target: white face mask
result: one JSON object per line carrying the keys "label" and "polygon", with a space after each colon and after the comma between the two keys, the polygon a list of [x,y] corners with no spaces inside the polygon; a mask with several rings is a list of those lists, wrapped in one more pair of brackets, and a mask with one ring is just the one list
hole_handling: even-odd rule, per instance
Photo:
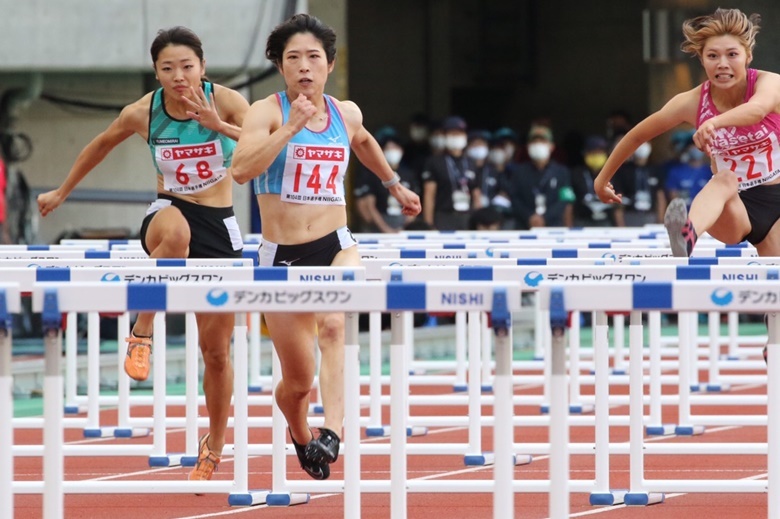
{"label": "white face mask", "polygon": [[472,159],[480,161],[485,159],[488,155],[489,151],[487,146],[475,146],[467,149],[467,156]]}
{"label": "white face mask", "polygon": [[451,151],[461,151],[466,147],[467,143],[467,135],[447,135],[445,138],[445,144],[447,149]]}
{"label": "white face mask", "polygon": [[640,160],[644,160],[649,157],[652,150],[651,143],[645,142],[639,146],[636,150],[634,154],[636,158]]}
{"label": "white face mask", "polygon": [[430,145],[433,150],[439,151],[444,149],[446,140],[444,135],[435,135],[431,136],[430,141]]}
{"label": "white face mask", "polygon": [[551,152],[550,146],[548,144],[541,142],[536,142],[528,145],[528,153],[530,158],[534,161],[539,162],[543,162],[548,160],[550,156]]}
{"label": "white face mask", "polygon": [[510,143],[506,143],[504,147],[504,150],[506,154],[507,158],[507,160],[511,160],[513,159],[515,155],[516,149],[515,145]]}
{"label": "white face mask", "polygon": [[497,148],[489,151],[488,158],[490,162],[496,165],[502,165],[506,162],[507,158],[506,151],[505,153],[504,149]]}
{"label": "white face mask", "polygon": [[392,148],[384,150],[384,155],[386,159],[390,166],[394,168],[399,165],[403,155],[403,150],[396,148]]}

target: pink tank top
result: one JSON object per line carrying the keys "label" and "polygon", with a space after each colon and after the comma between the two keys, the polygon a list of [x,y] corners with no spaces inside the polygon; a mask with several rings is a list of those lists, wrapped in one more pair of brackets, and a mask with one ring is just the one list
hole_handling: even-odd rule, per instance
{"label": "pink tank top", "polygon": [[[711,145],[712,153],[718,170],[728,169],[736,173],[738,177],[740,191],[771,181],[780,175],[780,145],[777,140],[780,135],[780,114],[770,113],[761,122],[749,126],[721,128],[716,130],[716,137]],[[710,81],[705,81],[702,86],[697,119],[697,128],[707,120],[720,114],[712,101]],[[747,85],[744,102],[748,101],[753,95],[758,73],[756,69],[747,69]]]}

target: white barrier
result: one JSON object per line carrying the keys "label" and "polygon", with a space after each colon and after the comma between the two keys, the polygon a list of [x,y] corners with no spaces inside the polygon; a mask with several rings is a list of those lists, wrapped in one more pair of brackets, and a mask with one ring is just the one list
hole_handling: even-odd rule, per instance
{"label": "white barrier", "polygon": [[[551,453],[550,480],[559,483],[552,486],[550,497],[551,518],[556,519],[568,516],[569,499],[567,486],[568,478],[568,437],[565,356],[562,333],[566,323],[566,312],[571,310],[604,312],[609,311],[632,311],[631,353],[641,356],[641,311],[668,311],[689,312],[729,310],[760,313],[770,312],[770,349],[776,343],[780,326],[775,313],[780,309],[780,295],[774,283],[757,285],[743,282],[675,281],[648,284],[623,282],[609,284],[583,283],[552,283],[540,286],[541,306],[550,311],[553,335],[559,338],[552,350],[551,425],[551,452],[559,454],[554,460]],[[631,487],[625,497],[626,504],[647,504],[659,499],[658,492],[764,492],[769,491],[769,517],[776,517],[780,512],[780,493],[777,489],[780,465],[780,455],[770,441],[768,450],[769,470],[768,481],[644,480],[643,450],[648,450],[643,438],[642,367],[639,363],[631,365],[630,408],[630,471]],[[772,373],[780,369],[780,359],[770,354],[768,397],[768,438],[774,438],[780,431],[777,408],[780,403]],[[683,380],[688,372],[687,355],[681,354],[680,376]],[[609,464],[600,463],[597,454],[597,481]],[[596,413],[608,413],[608,406],[597,406]],[[603,297],[593,298],[596,289]],[[605,432],[597,430],[597,438]],[[597,353],[603,348],[597,343]],[[686,387],[681,381],[681,391]]]}

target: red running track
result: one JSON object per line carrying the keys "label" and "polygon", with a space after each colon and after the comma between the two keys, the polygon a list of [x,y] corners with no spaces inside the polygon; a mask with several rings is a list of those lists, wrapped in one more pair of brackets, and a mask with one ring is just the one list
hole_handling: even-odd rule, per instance
{"label": "red running track", "polygon": [[[229,507],[226,495],[142,494],[65,495],[65,519],[170,519],[226,517],[303,517],[334,518],[343,517],[343,496],[339,494],[312,494],[309,504],[285,508],[260,506],[251,508]],[[571,517],[618,519],[671,518],[680,519],[697,518],[741,519],[767,517],[767,494],[666,494],[666,502],[648,507],[594,507],[589,504],[587,494],[575,493],[571,495]],[[645,457],[645,477],[649,479],[764,479],[767,469],[765,456],[724,456],[658,455]],[[65,461],[66,480],[186,479],[189,468],[149,469],[146,458],[67,457]],[[491,494],[411,494],[407,495],[409,519],[454,518],[493,518]],[[409,478],[446,480],[467,479],[492,479],[491,467],[464,467],[462,456],[414,455],[408,458]],[[709,427],[704,435],[691,438],[656,438],[651,441],[687,442],[766,442],[766,429],[762,427]],[[548,494],[518,492],[515,496],[515,518],[548,518]],[[361,494],[362,519],[390,518],[390,496],[386,494]],[[271,487],[271,459],[267,456],[250,458],[250,488],[261,489]],[[42,515],[42,497],[38,495],[15,495],[15,519],[40,519]],[[361,459],[363,477],[367,479],[389,479],[389,457],[364,455]],[[467,442],[466,428],[434,428],[427,436],[410,438],[409,442]],[[610,459],[610,488],[628,488],[628,455],[613,455]],[[41,458],[15,458],[15,480],[42,480]],[[548,479],[547,456],[536,456],[531,464],[515,467],[515,479]],[[593,456],[571,456],[571,479],[594,479]],[[694,407],[695,414],[766,413],[765,406],[721,407]],[[515,431],[515,442],[547,442],[547,429],[540,427],[517,427]],[[413,415],[466,415],[466,406],[429,407],[412,406]],[[16,444],[40,444],[43,436],[39,430],[15,430]],[[167,440],[170,453],[184,451],[184,430],[169,430]],[[80,430],[66,430],[66,442],[99,444],[119,441],[112,439],[84,439]],[[593,429],[588,427],[571,427],[571,442],[593,442]],[[451,387],[412,386],[412,394],[450,394]],[[270,430],[250,430],[250,443],[270,443]],[[295,456],[288,458],[288,478],[303,479],[308,477],[298,468]],[[214,478],[232,479],[232,459],[225,458]],[[628,441],[628,427],[611,427],[611,442]],[[766,387],[732,387],[730,394],[763,394]],[[492,451],[492,428],[483,428],[483,449]],[[515,406],[516,415],[538,416],[538,408]],[[664,410],[664,423],[675,423],[677,410],[670,406]],[[114,411],[104,410],[101,420],[102,425],[116,424]],[[540,386],[515,388],[515,394],[540,394]],[[151,416],[151,406],[133,407],[133,416]],[[332,468],[332,478],[344,478],[341,458]],[[626,386],[610,386],[611,394],[626,394]],[[251,407],[252,414],[267,415],[271,411],[267,408]],[[612,414],[628,414],[628,407],[612,407]],[[150,437],[120,441],[150,444]],[[169,415],[181,415],[183,407],[169,407]],[[493,410],[485,405],[482,412],[487,415]],[[363,442],[388,440],[363,438]],[[586,395],[593,387],[583,386]]]}

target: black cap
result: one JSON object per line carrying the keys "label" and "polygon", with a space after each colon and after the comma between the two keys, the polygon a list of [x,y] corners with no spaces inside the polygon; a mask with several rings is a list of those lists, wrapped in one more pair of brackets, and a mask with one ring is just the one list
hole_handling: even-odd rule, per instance
{"label": "black cap", "polygon": [[447,131],[459,130],[465,132],[467,129],[467,125],[464,119],[458,116],[450,116],[445,119],[442,123],[442,130]]}

